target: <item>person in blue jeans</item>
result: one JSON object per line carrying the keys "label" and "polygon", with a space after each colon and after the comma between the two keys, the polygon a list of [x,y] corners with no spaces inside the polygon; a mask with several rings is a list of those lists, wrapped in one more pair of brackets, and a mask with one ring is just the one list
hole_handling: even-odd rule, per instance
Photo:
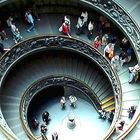
{"label": "person in blue jeans", "polygon": [[30,11],[27,11],[25,15],[26,19],[30,26],[28,30],[26,31],[29,32],[30,32],[35,29],[34,24],[34,20],[32,15]]}

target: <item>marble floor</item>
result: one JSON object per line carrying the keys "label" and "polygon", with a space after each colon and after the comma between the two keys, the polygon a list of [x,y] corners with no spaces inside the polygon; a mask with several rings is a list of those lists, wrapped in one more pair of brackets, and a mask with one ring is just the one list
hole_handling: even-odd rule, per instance
{"label": "marble floor", "polygon": [[[91,103],[87,101],[80,98],[78,98],[77,104],[76,108],[73,108],[70,104],[69,99],[66,103],[66,107],[65,109],[61,109],[61,107],[59,103],[59,99],[57,98],[58,99],[54,99],[41,106],[41,108],[37,109],[36,114],[39,117],[37,118],[39,121],[41,126],[42,121],[41,116],[42,112],[46,110],[50,113],[50,117],[51,119],[48,125],[48,129],[46,135],[48,139],[48,140],[52,140],[52,133],[57,132],[59,136],[59,140],[86,140],[92,138],[93,138],[96,140],[101,140],[102,138],[107,132],[111,124],[106,120],[98,119],[98,114],[97,112]],[[68,116],[69,114],[73,114],[75,117],[76,126],[72,129],[68,128],[67,124],[68,120]],[[36,130],[32,130],[33,134],[37,135],[35,136],[40,136],[40,127]]]}

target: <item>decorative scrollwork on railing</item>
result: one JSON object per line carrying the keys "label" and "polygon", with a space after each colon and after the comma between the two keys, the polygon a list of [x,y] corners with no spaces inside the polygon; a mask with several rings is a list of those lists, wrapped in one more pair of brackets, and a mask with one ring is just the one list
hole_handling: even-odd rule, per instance
{"label": "decorative scrollwork on railing", "polygon": [[[103,69],[106,73],[110,79],[114,90],[116,92],[118,92],[119,87],[117,86],[120,86],[117,81],[115,83],[115,79],[116,75],[114,75],[114,71],[109,67],[111,67],[110,64],[107,59],[106,60],[102,54],[101,56],[101,53],[93,48],[88,44],[85,44],[87,43],[75,39],[71,39],[67,37],[59,36],[41,36],[43,37],[38,37],[27,40],[26,41],[19,44],[8,52],[7,53],[2,59],[0,62],[0,64],[2,67],[0,69],[0,77],[2,80],[2,75],[6,73],[7,69],[14,63],[19,60],[22,56],[26,55],[29,53],[42,49],[69,49],[83,54],[89,57]],[[1,82],[2,84],[2,81]]]}
{"label": "decorative scrollwork on railing", "polygon": [[140,61],[140,30],[138,26],[133,19],[127,12],[126,10],[121,7],[118,3],[112,0],[81,0],[81,1],[91,5],[96,9],[97,9],[101,12],[108,16],[110,18],[115,22],[116,22],[116,25],[119,26],[129,39],[131,43],[132,44],[137,56],[138,61]]}
{"label": "decorative scrollwork on railing", "polygon": [[[70,38],[65,36],[38,36],[24,41],[16,45],[1,58],[0,63],[0,91],[3,84],[4,79],[8,73],[12,66],[22,59],[30,54],[41,51],[50,50],[54,50],[52,49],[59,50],[63,50],[72,51],[76,52],[85,56],[98,65],[107,75],[109,79],[113,89],[115,97],[117,95],[119,95],[120,98],[116,98],[117,102],[117,103],[121,103],[121,98],[122,94],[121,91],[121,87],[119,79],[117,75],[112,68],[109,61],[97,50],[95,49],[87,43],[80,40],[74,38]],[[120,110],[120,108],[118,105],[116,110]],[[23,108],[23,112],[25,109],[26,108]],[[25,103],[25,107],[26,105],[28,103]],[[32,95],[32,92],[29,93]],[[55,82],[57,80],[56,78]],[[118,113],[117,117],[119,115]],[[68,81],[71,82],[73,81]]]}
{"label": "decorative scrollwork on railing", "polygon": [[[118,88],[119,90],[120,88],[120,83],[118,83],[118,79],[115,78],[117,77],[116,75],[112,69],[108,60],[104,58],[104,56],[98,51],[93,48],[88,44],[79,40],[74,39],[62,36],[39,36],[41,37],[36,37],[22,42],[15,47],[12,48],[11,51],[7,52],[5,56],[1,59],[0,64],[3,67],[0,67],[0,78],[2,81],[2,75],[4,78],[4,76],[11,66],[24,56],[29,54],[30,53],[44,49],[63,49],[72,50],[80,53],[85,55],[91,59],[93,61],[98,64],[98,66],[102,68],[108,76],[111,82],[115,93],[118,94],[119,94]],[[2,82],[1,80],[1,84],[2,86]]]}

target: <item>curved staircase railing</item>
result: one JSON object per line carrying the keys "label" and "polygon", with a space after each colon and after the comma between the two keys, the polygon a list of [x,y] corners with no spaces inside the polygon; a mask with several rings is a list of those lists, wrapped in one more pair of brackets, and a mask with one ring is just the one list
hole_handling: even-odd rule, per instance
{"label": "curved staircase railing", "polygon": [[[115,1],[111,0],[106,1],[102,0],[79,0],[82,2],[87,4],[91,6],[97,10],[103,13],[113,20],[123,31],[125,34],[129,39],[132,45],[138,60],[140,63],[140,39],[139,28],[135,22],[123,8],[118,4]],[[3,67],[2,63],[0,63],[1,64],[0,71],[0,76],[1,78],[3,74],[2,70],[3,71],[1,67]],[[132,130],[132,127],[131,128]]]}
{"label": "curved staircase railing", "polygon": [[[113,21],[115,22],[118,27],[122,30],[129,40],[132,46],[137,58],[139,65],[140,63],[140,28],[131,16],[123,7],[113,0],[107,0],[109,1],[101,0],[79,0],[82,2],[89,5],[103,14],[104,14]],[[135,126],[140,118],[139,115],[140,117],[140,111],[138,111],[139,113],[136,113],[134,119],[132,119],[131,123],[127,129],[116,138],[118,139],[122,139],[127,136],[127,135]],[[140,107],[140,103],[138,107],[139,109]]]}
{"label": "curved staircase railing", "polygon": [[4,79],[10,70],[17,62],[21,60],[26,56],[32,53],[34,53],[40,51],[52,49],[63,49],[67,50],[74,51],[83,55],[87,57],[92,61],[95,63],[105,72],[109,79],[113,89],[115,98],[116,100],[116,114],[114,118],[113,122],[108,132],[108,133],[104,139],[108,139],[113,132],[115,128],[115,124],[120,114],[121,109],[122,95],[121,85],[117,74],[116,73],[112,68],[109,61],[97,50],[93,48],[90,44],[87,43],[82,41],[75,38],[71,38],[64,36],[47,36],[43,35],[45,36],[37,36],[19,43],[16,45],[1,58],[0,63],[1,67],[0,68],[0,88],[2,87]]}
{"label": "curved staircase railing", "polygon": [[134,117],[132,119],[131,123],[129,125],[128,129],[120,134],[120,135],[116,137],[116,140],[120,140],[124,139],[124,137],[128,135],[138,122],[140,119],[140,102],[135,113]]}
{"label": "curved staircase railing", "polygon": [[[132,45],[136,55],[139,62],[140,64],[140,36],[139,32],[140,30],[139,28],[131,16],[129,16],[129,15],[119,4],[114,1],[116,0],[110,0],[106,1],[102,0],[80,0],[81,2],[85,4],[85,3],[91,6],[97,10],[103,13],[113,20],[122,30],[129,39]],[[3,75],[0,69],[0,78]],[[3,67],[2,64],[0,68]],[[133,128],[132,126],[131,129]]]}
{"label": "curved staircase railing", "polygon": [[12,131],[7,124],[5,120],[1,111],[1,108],[0,110],[0,129],[9,140],[19,140],[19,139]]}

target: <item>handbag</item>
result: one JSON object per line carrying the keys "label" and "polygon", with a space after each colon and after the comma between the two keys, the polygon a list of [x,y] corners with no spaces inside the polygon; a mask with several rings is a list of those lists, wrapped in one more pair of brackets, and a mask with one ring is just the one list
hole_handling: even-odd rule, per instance
{"label": "handbag", "polygon": [[59,32],[62,32],[62,25],[59,29]]}

